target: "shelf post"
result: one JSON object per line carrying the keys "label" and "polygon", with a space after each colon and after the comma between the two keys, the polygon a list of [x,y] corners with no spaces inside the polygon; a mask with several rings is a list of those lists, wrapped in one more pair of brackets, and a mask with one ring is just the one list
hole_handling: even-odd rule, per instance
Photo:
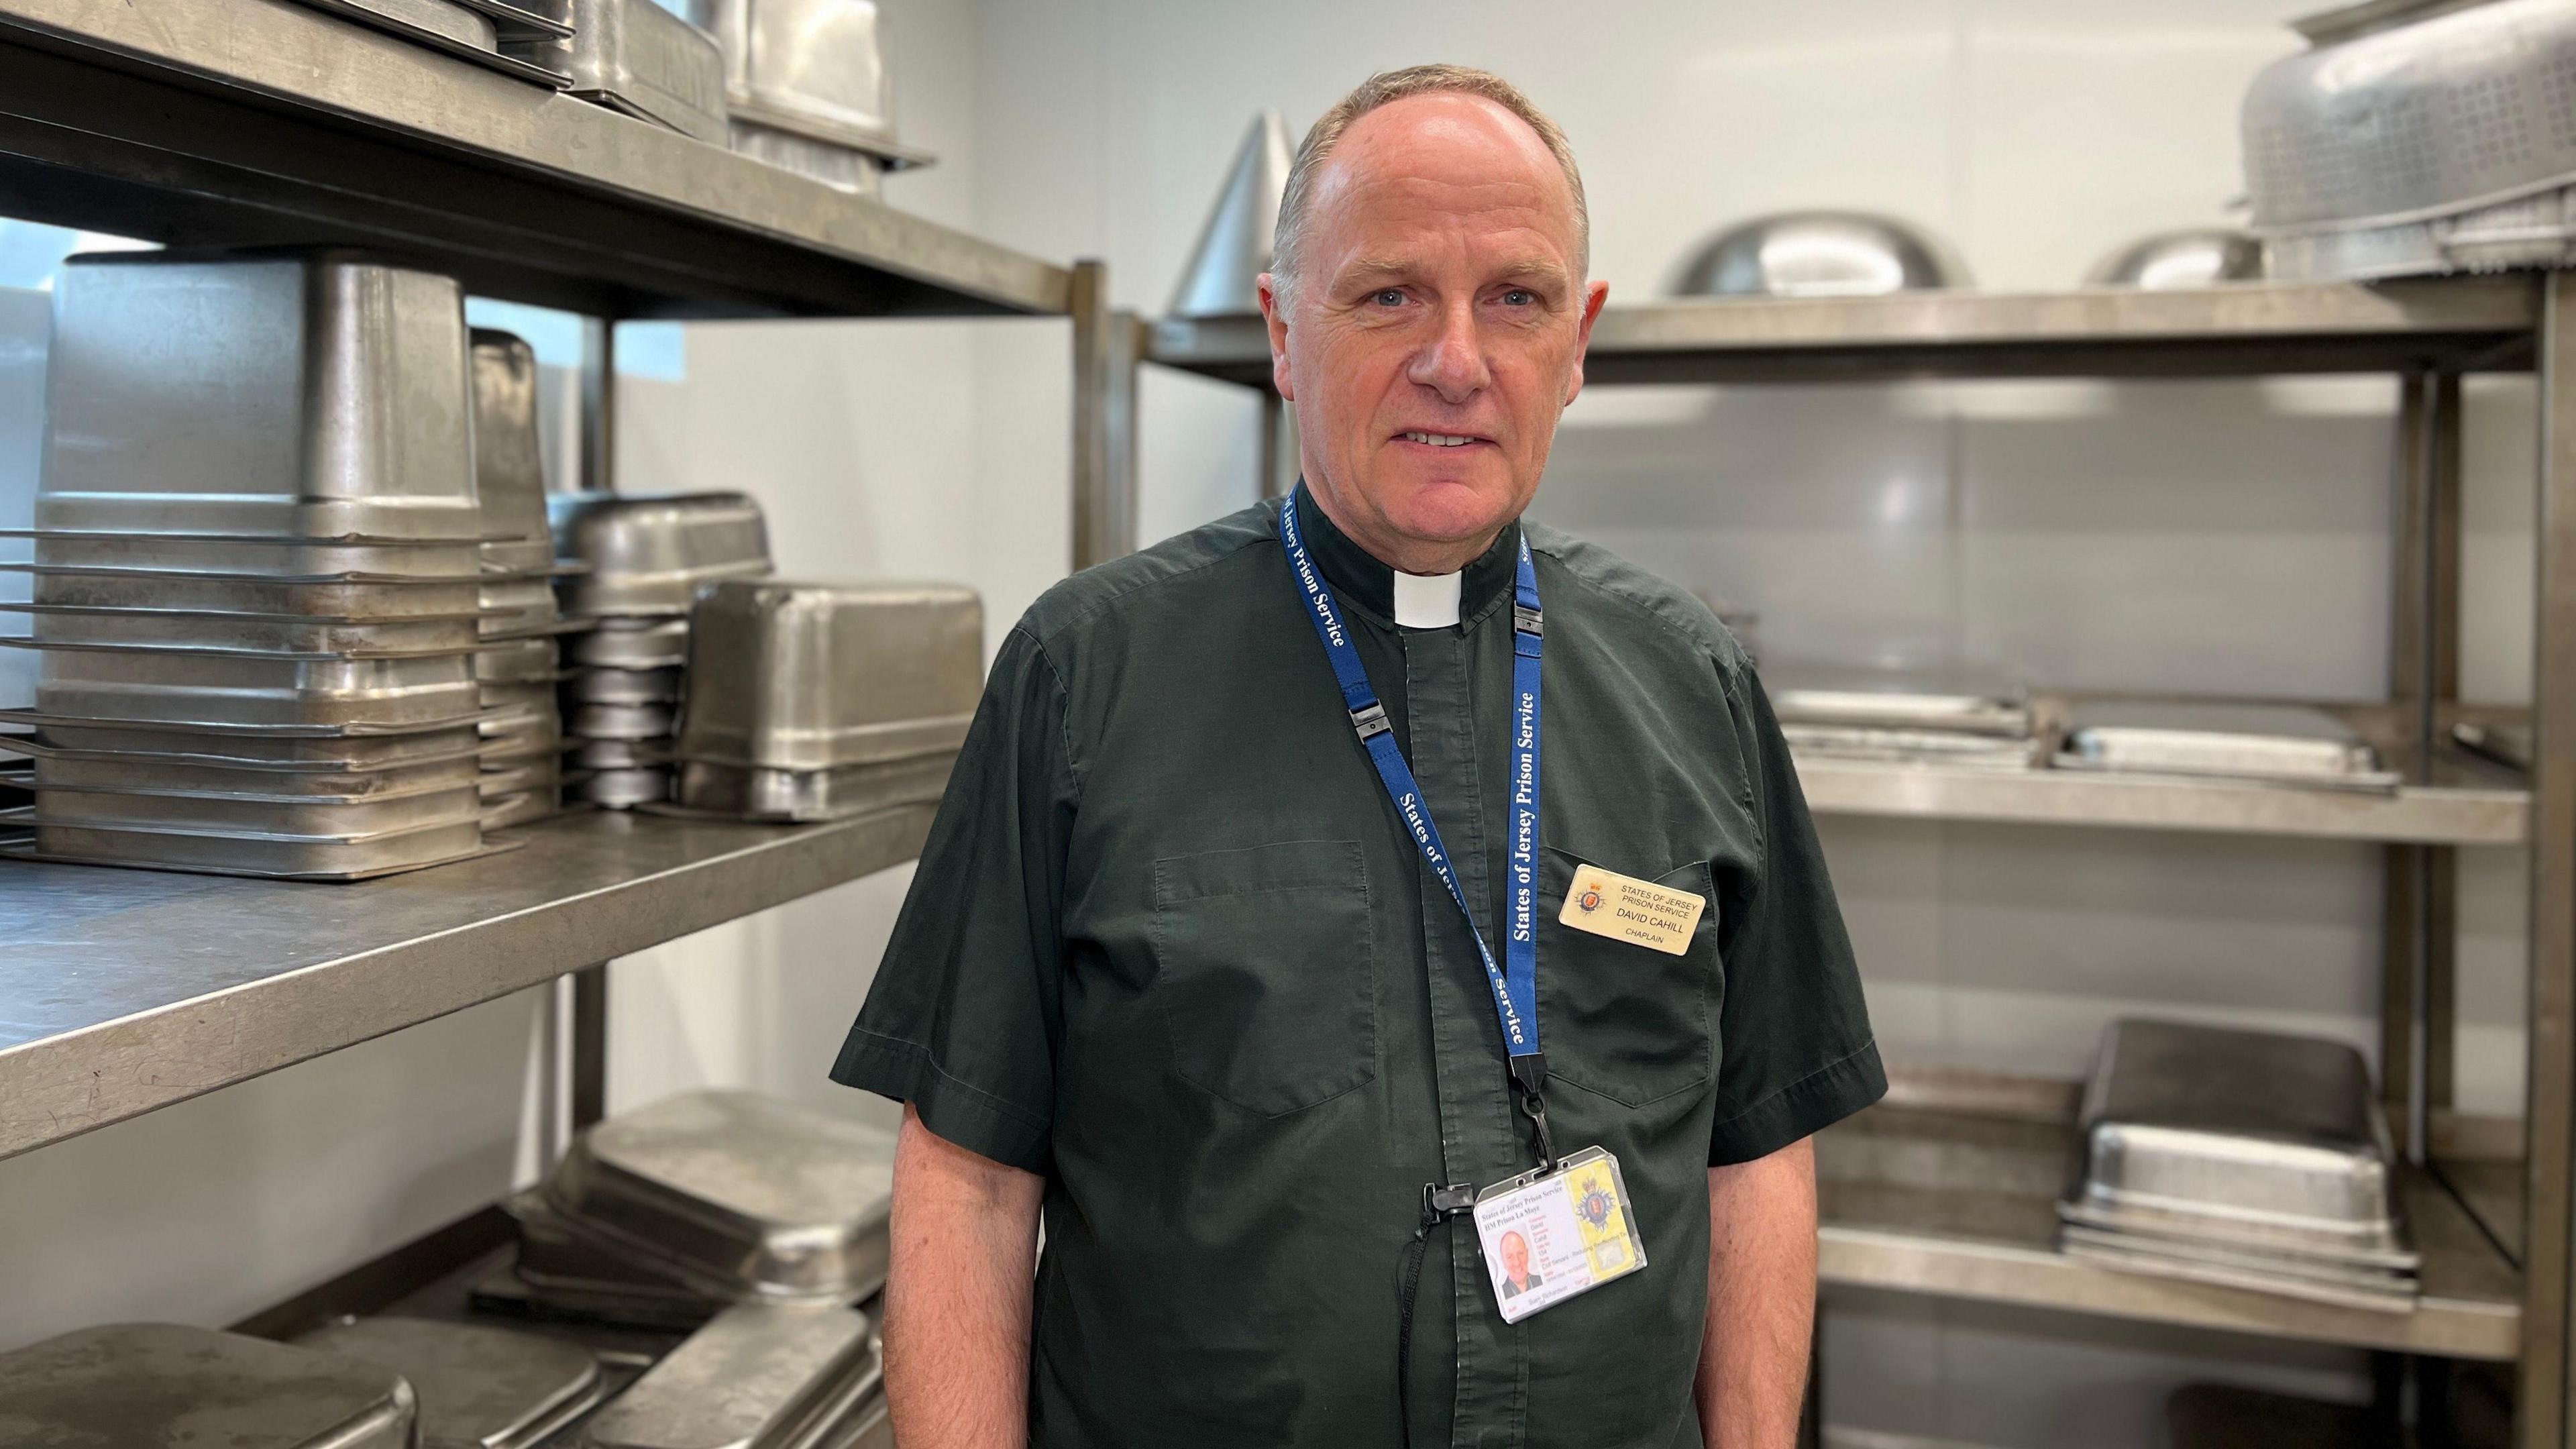
{"label": "shelf post", "polygon": [[2571,1008],[2576,1008],[2576,272],[2547,272],[2541,278],[2542,303],[2535,359],[2539,397],[2539,468],[2536,543],[2530,847],[2526,1230],[2517,1443],[2524,1449],[2565,1449],[2569,1441],[2569,1352],[2571,1148],[2576,1148],[2576,1035],[2571,1035]]}
{"label": "shelf post", "polygon": [[615,321],[606,318],[584,317],[580,410],[581,422],[580,473],[583,492],[614,493],[616,397]]}
{"label": "shelf post", "polygon": [[1135,451],[1136,391],[1144,346],[1142,325],[1133,314],[1110,309],[1105,263],[1085,259],[1074,265],[1070,308],[1073,324],[1073,468],[1072,567],[1076,572],[1133,551],[1137,543]]}

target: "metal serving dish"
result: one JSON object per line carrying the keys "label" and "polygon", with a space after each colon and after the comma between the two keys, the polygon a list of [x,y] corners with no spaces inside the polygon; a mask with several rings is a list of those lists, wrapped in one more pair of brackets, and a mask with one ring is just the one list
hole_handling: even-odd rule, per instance
{"label": "metal serving dish", "polygon": [[37,821],[34,854],[38,858],[292,879],[357,880],[452,862],[485,853],[477,818],[470,814],[464,821],[395,832],[334,836],[65,825]]}
{"label": "metal serving dish", "polygon": [[1911,290],[1957,288],[1972,285],[1966,267],[1951,248],[1925,230],[1890,216],[1859,212],[1821,210],[1780,213],[1742,222],[1717,234],[1686,261],[1673,288],[1674,295],[1807,297],[1873,295]]}
{"label": "metal serving dish", "polygon": [[664,739],[670,737],[675,721],[675,711],[667,705],[579,704],[565,712],[564,731],[568,737],[586,740],[642,741]]}
{"label": "metal serving dish", "polygon": [[196,760],[149,754],[118,754],[93,751],[63,752],[17,740],[8,747],[25,749],[35,756],[33,788],[203,792],[221,794],[358,799],[399,796],[480,783],[477,754],[471,749],[428,761],[363,771],[301,769],[211,764]]}
{"label": "metal serving dish", "polygon": [[776,770],[811,770],[890,761],[955,750],[962,742],[981,692],[982,617],[975,592],[959,585],[891,582],[842,584],[728,581],[704,589],[691,616],[687,700],[678,729],[678,752],[687,758]]}
{"label": "metal serving dish", "polygon": [[592,564],[592,573],[563,580],[562,590],[567,606],[576,612],[645,617],[686,615],[698,587],[713,580],[767,575],[772,570],[762,513],[748,494],[721,492],[656,496],[560,495],[548,501],[558,554]]}
{"label": "metal serving dish", "polygon": [[545,1186],[548,1201],[582,1232],[632,1253],[678,1280],[724,1296],[848,1303],[881,1288],[886,1271],[894,1138],[879,1129],[743,1091],[685,1092],[597,1124],[581,1135]]}
{"label": "metal serving dish", "polygon": [[553,684],[560,673],[558,649],[555,639],[549,635],[490,641],[474,653],[474,672],[478,682],[502,684],[510,683]]}
{"label": "metal serving dish", "polygon": [[417,1410],[414,1388],[399,1374],[362,1360],[230,1333],[172,1324],[141,1323],[91,1326],[0,1355],[0,1433],[10,1444],[34,1446],[203,1446],[207,1449],[413,1449]]}
{"label": "metal serving dish", "polygon": [[360,837],[429,829],[478,819],[483,805],[476,780],[360,795],[314,795],[276,792],[234,793],[42,784],[36,786],[36,825],[254,834],[312,838]]}
{"label": "metal serving dish", "polygon": [[51,643],[168,644],[220,641],[239,648],[276,652],[317,653],[462,652],[476,647],[478,618],[474,612],[387,621],[327,616],[307,616],[164,608],[100,607],[0,602],[0,611],[31,614],[34,639]]}
{"label": "metal serving dish", "polygon": [[487,20],[480,29],[460,35],[456,15],[463,14],[481,20],[497,7],[484,4],[468,6],[447,4],[440,0],[301,0],[310,7],[375,28],[406,40],[469,60],[528,83],[560,90],[570,79],[558,71],[503,52],[498,44],[498,31]]}
{"label": "metal serving dish", "polygon": [[584,704],[629,705],[675,705],[682,699],[683,671],[677,667],[648,669],[594,667],[578,671],[563,681],[562,695],[566,700]]}
{"label": "metal serving dish", "polygon": [[588,1348],[560,1336],[483,1325],[393,1317],[342,1320],[297,1337],[297,1345],[369,1363],[401,1375],[417,1393],[420,1449],[531,1449],[597,1403],[605,1383],[598,1360]]}
{"label": "metal serving dish", "polygon": [[935,802],[941,797],[955,762],[954,752],[910,760],[818,771],[791,771],[751,769],[699,761],[683,761],[679,767],[677,798],[679,809],[753,820],[803,822],[838,820],[910,804]]}
{"label": "metal serving dish", "polygon": [[652,802],[667,801],[671,796],[673,773],[668,767],[645,767],[632,769],[594,769],[578,781],[567,781],[566,796],[611,809],[626,809]]}
{"label": "metal serving dish", "polygon": [[[33,523],[40,529],[477,540],[482,531],[471,456],[471,403],[461,291],[455,279],[328,254],[216,259],[180,253],[119,253],[73,257],[56,285],[44,463]],[[167,599],[130,601],[177,607],[227,607]]]}
{"label": "metal serving dish", "polygon": [[477,328],[470,333],[475,428],[474,467],[486,540],[481,549],[482,563],[505,570],[534,571],[548,569],[553,557],[551,530],[545,511],[546,489],[538,421],[538,365],[531,345],[505,330]]}
{"label": "metal serving dish", "polygon": [[573,666],[630,669],[676,668],[684,663],[689,626],[686,618],[651,621],[610,620],[564,644],[565,663]]}
{"label": "metal serving dish", "polygon": [[725,61],[712,37],[650,0],[571,0],[573,35],[556,39],[511,40],[503,45],[505,53],[569,75],[573,94],[721,147],[726,141]]}
{"label": "metal serving dish", "polygon": [[64,715],[127,719],[186,727],[201,724],[300,726],[431,726],[474,714],[480,706],[470,654],[455,654],[384,660],[370,659],[212,657],[185,653],[147,654],[64,648],[43,653],[37,687],[38,709]]}
{"label": "metal serving dish", "polygon": [[2395,791],[2403,781],[2397,773],[2379,769],[2375,753],[2339,720],[2315,710],[2269,705],[2128,703],[2080,706],[2056,764],[2063,768],[2221,778],[2373,792]]}
{"label": "metal serving dish", "polygon": [[29,754],[151,760],[287,772],[355,773],[412,767],[474,754],[479,730],[472,722],[405,734],[326,737],[165,730],[112,723],[67,721],[26,711],[0,711],[0,717],[41,726],[34,737],[3,737],[10,747],[24,747]]}
{"label": "metal serving dish", "polygon": [[874,198],[882,195],[882,177],[889,168],[888,160],[878,154],[735,117],[728,126],[730,150],[854,194]]}
{"label": "metal serving dish", "polygon": [[116,573],[72,568],[0,564],[0,570],[33,573],[33,597],[39,605],[188,610],[392,621],[478,613],[480,607],[477,583],[466,581],[357,581],[299,582],[219,576],[147,572]]}
{"label": "metal serving dish", "polygon": [[2403,1249],[2392,1189],[2393,1150],[2363,1059],[2354,1049],[2333,1040],[2128,1018],[2108,1027],[2084,1095],[2080,1124],[2083,1165],[2065,1203],[2070,1215],[2142,1211],[2185,1222],[2295,1235],[2343,1252]]}
{"label": "metal serving dish", "polygon": [[581,1442],[585,1449],[801,1449],[862,1403],[866,1393],[853,1394],[854,1385],[873,1387],[879,1371],[866,1317],[846,1307],[755,1303],[734,1305],[713,1318],[583,1426]]}
{"label": "metal serving dish", "polygon": [[2196,288],[2231,282],[2260,280],[2266,274],[2261,241],[2242,231],[2223,228],[2198,228],[2158,233],[2134,240],[2103,258],[2086,277],[2085,285],[2155,290]]}

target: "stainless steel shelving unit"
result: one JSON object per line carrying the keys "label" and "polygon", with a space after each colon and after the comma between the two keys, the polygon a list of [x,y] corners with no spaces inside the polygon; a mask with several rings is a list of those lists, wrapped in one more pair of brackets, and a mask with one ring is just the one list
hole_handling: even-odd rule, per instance
{"label": "stainless steel shelving unit", "polygon": [[[2410,779],[2394,796],[2343,796],[2217,783],[1808,761],[1799,768],[1812,807],[1823,814],[2340,839],[2380,843],[2384,874],[2383,1089],[2415,1170],[2406,1188],[2427,1257],[2422,1303],[2406,1315],[2330,1310],[2277,1297],[2108,1273],[2052,1252],[2049,1202],[2064,1184],[2071,1106],[1971,1111],[1895,1100],[1825,1135],[1821,1275],[1838,1287],[2008,1302],[2063,1311],[2518,1365],[2521,1449],[2571,1446],[2571,1196],[2576,1196],[2576,273],[2355,285],[2240,285],[2179,292],[1921,293],[1876,298],[1666,301],[1606,308],[1586,356],[1589,383],[1775,384],[1920,379],[2238,377],[2302,373],[2390,373],[2402,379],[2391,486],[2396,548],[2389,690],[2369,732]],[[2531,711],[2469,711],[2458,701],[2460,377],[2489,370],[2536,373],[2542,400],[2535,693]],[[2513,1161],[2450,1161],[2458,850],[2522,848],[2531,871],[2528,1095],[2521,1150]],[[1252,387],[1267,399],[1262,490],[1275,496],[1294,478],[1293,420],[1272,395],[1266,331],[1250,317],[1150,323],[1145,360]],[[2527,782],[2462,762],[2441,745],[2450,721],[2469,713],[2533,723],[2538,764]]]}
{"label": "stainless steel shelving unit", "polygon": [[[1133,547],[1131,406],[1114,394],[1133,382],[1134,319],[1110,311],[1100,265],[1061,266],[284,0],[0,0],[0,214],[196,247],[351,247],[459,277],[472,293],[577,311],[593,318],[583,483],[611,487],[612,323],[629,318],[1063,316],[1074,323],[1073,504],[1077,568]],[[918,807],[830,825],[774,828],[594,814],[510,833],[525,845],[508,854],[358,885],[320,886],[93,868],[0,865],[0,1157],[30,1149],[559,976],[574,975],[572,1105],[576,1123],[599,1115],[604,1077],[605,973],[595,963],[894,865],[917,855],[931,812]]]}

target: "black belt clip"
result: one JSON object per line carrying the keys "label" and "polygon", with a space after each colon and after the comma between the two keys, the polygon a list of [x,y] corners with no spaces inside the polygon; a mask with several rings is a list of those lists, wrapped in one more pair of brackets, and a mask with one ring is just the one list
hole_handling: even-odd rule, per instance
{"label": "black belt clip", "polygon": [[1557,1164],[1542,1091],[1547,1074],[1543,1054],[1532,1053],[1511,1058],[1510,1065],[1516,1105],[1530,1123],[1538,1170],[1543,1173],[1553,1171]]}

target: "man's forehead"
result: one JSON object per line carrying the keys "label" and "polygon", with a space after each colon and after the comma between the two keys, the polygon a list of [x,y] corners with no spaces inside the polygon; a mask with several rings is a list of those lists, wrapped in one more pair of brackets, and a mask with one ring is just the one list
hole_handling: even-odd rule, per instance
{"label": "man's forehead", "polygon": [[1572,194],[1555,156],[1528,123],[1495,101],[1462,93],[1440,92],[1406,97],[1373,110],[1353,123],[1323,162],[1319,179],[1326,192],[1394,190],[1398,194],[1427,200],[1447,187],[1493,202],[1510,199],[1560,210],[1567,225],[1572,226]]}

